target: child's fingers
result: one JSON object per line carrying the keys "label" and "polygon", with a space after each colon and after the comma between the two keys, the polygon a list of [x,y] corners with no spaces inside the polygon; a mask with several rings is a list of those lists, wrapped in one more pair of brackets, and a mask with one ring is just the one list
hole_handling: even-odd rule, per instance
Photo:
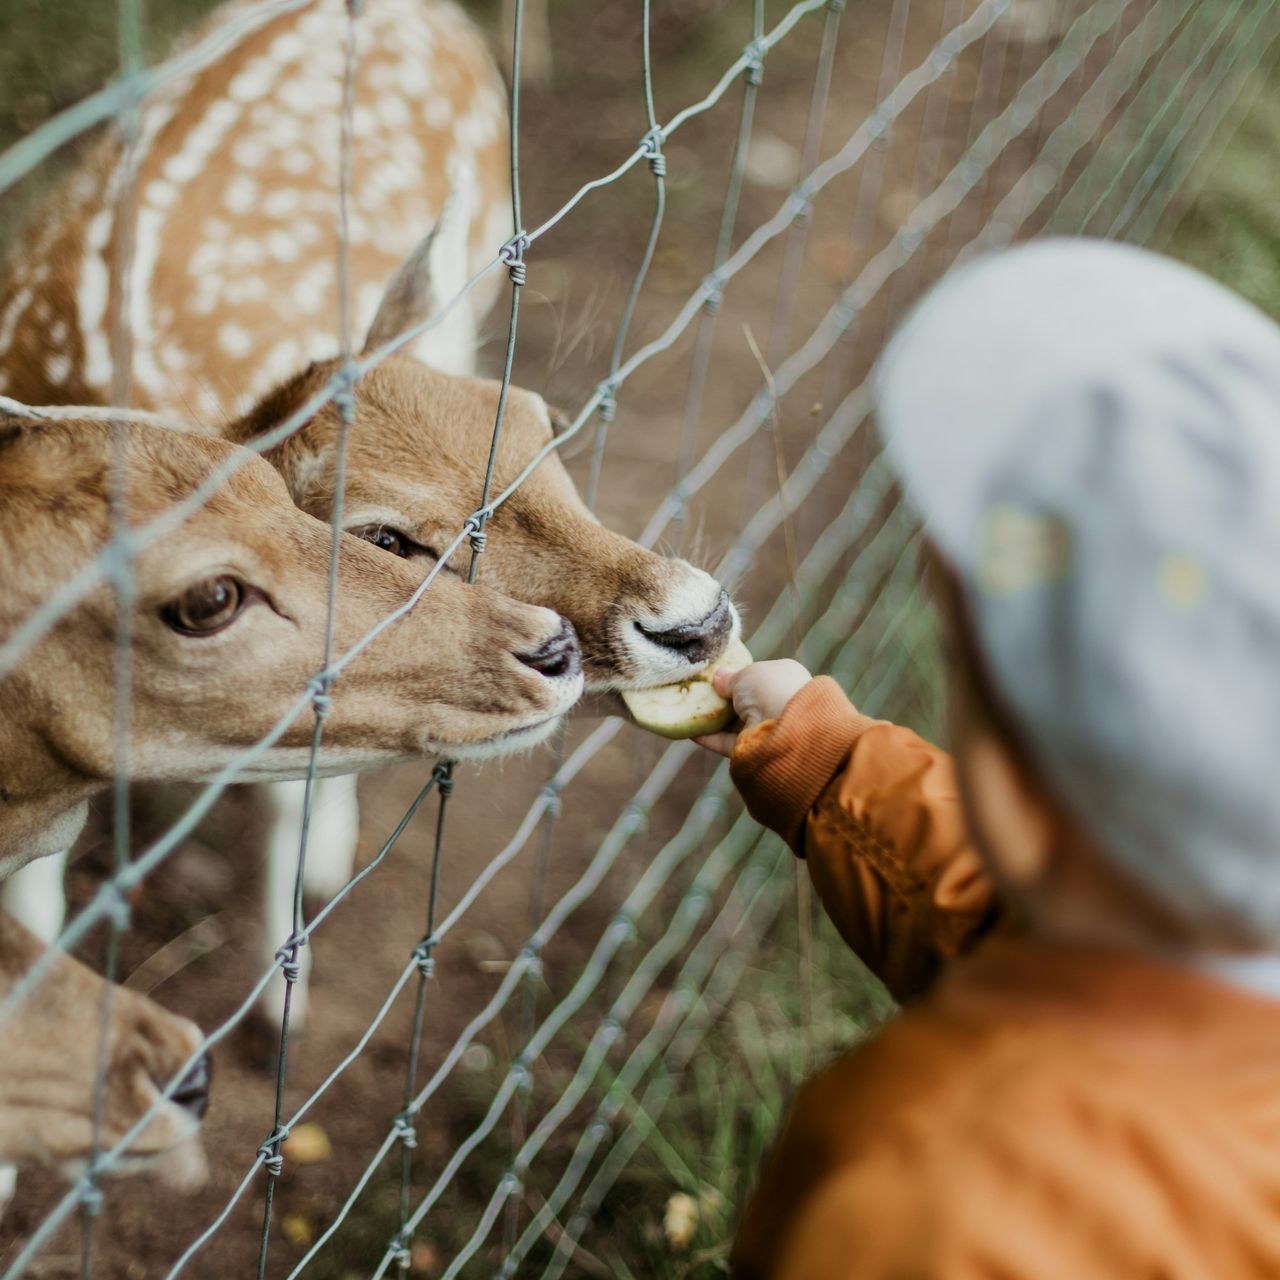
{"label": "child's fingers", "polygon": [[733,687],[741,673],[748,668],[740,667],[725,666],[718,669],[714,672],[712,682],[716,692],[726,699],[731,699]]}
{"label": "child's fingers", "polygon": [[694,737],[695,743],[717,754],[727,757],[731,756],[738,737],[737,733],[723,732]]}

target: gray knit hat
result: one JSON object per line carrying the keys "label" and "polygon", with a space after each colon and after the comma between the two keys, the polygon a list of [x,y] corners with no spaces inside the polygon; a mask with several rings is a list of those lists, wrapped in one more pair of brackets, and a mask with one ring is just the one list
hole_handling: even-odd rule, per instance
{"label": "gray knit hat", "polygon": [[1049,239],[979,260],[947,277],[910,316],[882,358],[877,375],[878,413],[887,449],[932,540],[957,576],[996,694],[1018,724],[1048,781],[1116,863],[1191,918],[1214,919],[1280,938],[1280,328],[1237,296],[1185,266],[1130,247],[1094,241]]}

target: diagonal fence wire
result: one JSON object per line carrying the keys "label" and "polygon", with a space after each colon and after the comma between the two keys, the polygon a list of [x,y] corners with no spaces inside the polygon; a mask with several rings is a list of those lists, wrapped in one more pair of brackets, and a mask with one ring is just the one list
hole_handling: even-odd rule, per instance
{"label": "diagonal fence wire", "polygon": [[[1177,191],[1187,138],[1198,132],[1201,148],[1276,36],[1275,3],[1097,0],[1037,60],[1025,54],[1012,94],[982,122],[976,99],[962,156],[858,270],[807,338],[782,360],[814,201],[843,175],[861,169],[853,226],[864,229],[891,163],[893,131],[923,99],[923,124],[945,133],[947,80],[963,56],[981,45],[982,66],[1005,72],[1007,33],[993,33],[1012,0],[946,7],[940,40],[910,72],[898,70],[913,26],[910,0],[892,4],[879,100],[838,151],[817,163],[842,4],[797,3],[765,34],[762,4],[753,5],[753,38],[707,95],[659,126],[654,108],[647,0],[643,7],[643,84],[648,133],[614,171],[583,185],[533,232],[522,231],[519,198],[519,44],[523,2],[516,5],[512,127],[513,235],[450,306],[501,265],[512,277],[512,301],[501,393],[479,505],[411,599],[344,655],[331,654],[273,732],[222,771],[168,833],[113,874],[61,937],[70,947],[105,919],[115,930],[124,897],[167,857],[232,781],[310,708],[318,744],[328,686],[355,654],[417,603],[447,559],[469,540],[474,579],[491,518],[545,455],[600,418],[589,483],[594,497],[619,389],[640,370],[676,349],[696,321],[675,483],[639,539],[652,546],[763,426],[775,404],[836,353],[887,286],[895,304],[910,264],[919,275],[930,237],[949,236],[948,258],[1021,235],[1051,197],[1058,212],[1087,204],[1090,218],[1113,205],[1108,233],[1141,240],[1154,234]],[[560,1275],[607,1192],[639,1147],[790,888],[785,854],[740,817],[721,840],[710,836],[730,802],[724,771],[718,770],[624,898],[568,992],[537,1022],[531,993],[546,944],[594,896],[686,768],[691,747],[667,747],[575,881],[533,929],[499,987],[415,1092],[433,951],[505,867],[521,854],[621,725],[610,720],[558,765],[515,831],[437,926],[438,891],[452,769],[438,764],[383,848],[308,924],[302,920],[300,890],[307,829],[299,850],[294,933],[236,1011],[200,1048],[220,1043],[332,912],[382,863],[431,789],[440,793],[423,935],[363,1031],[303,1104],[284,1115],[288,997],[278,1062],[275,1125],[225,1207],[173,1265],[176,1276],[217,1233],[264,1168],[267,1172],[258,1275],[267,1269],[272,1197],[284,1137],[363,1053],[401,995],[418,980],[403,1104],[332,1222],[289,1274],[296,1277],[324,1253],[397,1143],[400,1147],[399,1218],[375,1273],[408,1266],[409,1243],[471,1154],[480,1148],[515,1101],[511,1159],[445,1274],[457,1276],[484,1248],[506,1207],[500,1273],[512,1276],[565,1208],[576,1205],[552,1252],[545,1274]],[[647,159],[654,176],[656,210],[616,334],[608,371],[573,421],[495,497],[491,489],[529,249],[588,199]],[[915,603],[912,576],[913,527],[877,457],[862,469],[843,508],[820,532],[753,638],[762,655],[780,643],[797,607],[812,618],[805,642],[874,712],[910,681],[929,632]],[[621,359],[665,218],[665,140],[720,101],[740,76],[746,86],[711,271],[656,338]],[[764,58],[811,14],[827,10],[798,182],[776,213],[732,249]],[[714,319],[728,286],[779,239],[784,256],[769,345],[774,379],[693,463],[693,444],[713,355]],[[478,1126],[457,1146],[415,1206],[411,1195],[415,1121],[482,1030],[516,998],[524,998],[519,1050]],[[150,92],[208,62],[272,18],[304,3],[258,5],[169,62],[126,73],[109,88],[56,117],[0,159],[0,191],[90,124],[135,107]],[[868,392],[863,382],[826,419],[773,497],[752,509],[717,571],[731,581],[744,575],[779,528],[867,435]],[[569,1083],[529,1128],[532,1067],[591,1005],[616,959],[664,899],[662,889],[705,851],[657,935],[596,1023]],[[215,493],[228,468],[149,525],[116,537],[0,647],[0,674],[8,670],[67,608],[101,581],[127,581],[130,559]],[[333,381],[255,447],[278,443],[330,400],[342,408],[361,375],[431,327],[420,325],[357,361],[343,321],[343,365]],[[19,1276],[71,1211],[96,1201],[96,1179],[118,1162],[147,1119],[93,1160],[3,1273]],[[516,1213],[536,1156],[570,1123],[579,1139],[557,1184],[521,1233]],[[611,1054],[625,1041],[641,1001],[684,953],[658,1013],[585,1122],[575,1120]],[[1120,164],[1078,163],[1100,121],[1130,148]],[[1035,130],[1035,153],[1011,180],[997,181],[1018,142]],[[956,230],[988,186],[995,204],[971,236]],[[1040,133],[1047,110],[1063,94],[1072,99],[1061,123]],[[914,188],[930,169],[921,137],[912,164]],[[38,970],[0,1008],[0,1017],[35,986]],[[720,911],[690,951],[684,948],[716,902]],[[609,1147],[619,1117],[631,1117]]]}

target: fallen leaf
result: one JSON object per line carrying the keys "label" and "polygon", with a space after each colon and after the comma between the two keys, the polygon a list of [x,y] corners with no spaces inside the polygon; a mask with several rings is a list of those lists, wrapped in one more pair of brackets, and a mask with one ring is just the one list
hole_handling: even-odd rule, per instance
{"label": "fallen leaf", "polygon": [[329,1159],[332,1155],[332,1147],[326,1132],[318,1123],[303,1123],[294,1128],[284,1142],[282,1150],[287,1160],[302,1164],[315,1164]]}
{"label": "fallen leaf", "polygon": [[800,151],[792,144],[779,136],[758,132],[751,140],[744,171],[746,181],[755,185],[781,190],[791,187],[798,179],[801,162]]}
{"label": "fallen leaf", "polygon": [[695,1235],[700,1213],[698,1201],[688,1194],[682,1192],[673,1194],[667,1201],[663,1223],[663,1229],[667,1242],[673,1249],[681,1251],[687,1250]]}
{"label": "fallen leaf", "polygon": [[281,1220],[281,1229],[285,1237],[295,1246],[304,1247],[310,1244],[314,1237],[314,1230],[311,1222],[305,1215],[298,1213],[290,1213],[283,1216]]}

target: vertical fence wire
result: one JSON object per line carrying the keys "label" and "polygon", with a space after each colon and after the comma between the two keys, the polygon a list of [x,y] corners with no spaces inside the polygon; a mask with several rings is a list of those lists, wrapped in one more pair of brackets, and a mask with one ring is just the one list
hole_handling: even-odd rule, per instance
{"label": "vertical fence wire", "polygon": [[340,120],[337,225],[338,324],[341,365],[334,400],[340,419],[334,458],[335,476],[325,613],[322,668],[310,685],[314,723],[309,749],[292,897],[291,934],[277,953],[285,983],[276,1066],[273,1126],[259,1148],[266,1174],[257,1268],[257,1280],[264,1280],[268,1261],[276,1185],[284,1167],[283,1144],[288,1135],[282,1124],[289,1057],[289,1035],[293,996],[300,972],[298,954],[305,942],[303,908],[306,859],[311,830],[320,749],[326,720],[331,710],[332,664],[338,594],[349,435],[355,416],[355,367],[353,358],[350,247],[351,159],[357,66],[356,27],[362,0],[345,0],[346,11]]}
{"label": "vertical fence wire", "polygon": [[[111,581],[115,619],[112,734],[113,741],[111,838],[113,873],[118,876],[128,864],[131,845],[129,794],[134,583],[132,565],[126,552],[121,555]],[[98,1176],[111,1040],[110,1027],[122,936],[129,926],[129,904],[121,895],[109,917],[98,1026],[89,1156],[82,1176],[80,1273],[83,1280],[92,1274],[95,1227],[103,1202]],[[130,402],[132,357],[131,298],[127,265],[114,299],[110,324],[113,362],[110,401],[119,414],[109,423],[108,493],[110,538],[124,549],[129,538],[129,435],[124,415]],[[113,209],[115,231],[125,264],[132,262],[136,233],[136,150],[140,129],[140,103],[133,101],[124,106],[119,118],[125,157],[124,174]],[[142,65],[142,14],[140,0],[116,0],[117,44],[120,73],[125,78],[137,75]]]}

